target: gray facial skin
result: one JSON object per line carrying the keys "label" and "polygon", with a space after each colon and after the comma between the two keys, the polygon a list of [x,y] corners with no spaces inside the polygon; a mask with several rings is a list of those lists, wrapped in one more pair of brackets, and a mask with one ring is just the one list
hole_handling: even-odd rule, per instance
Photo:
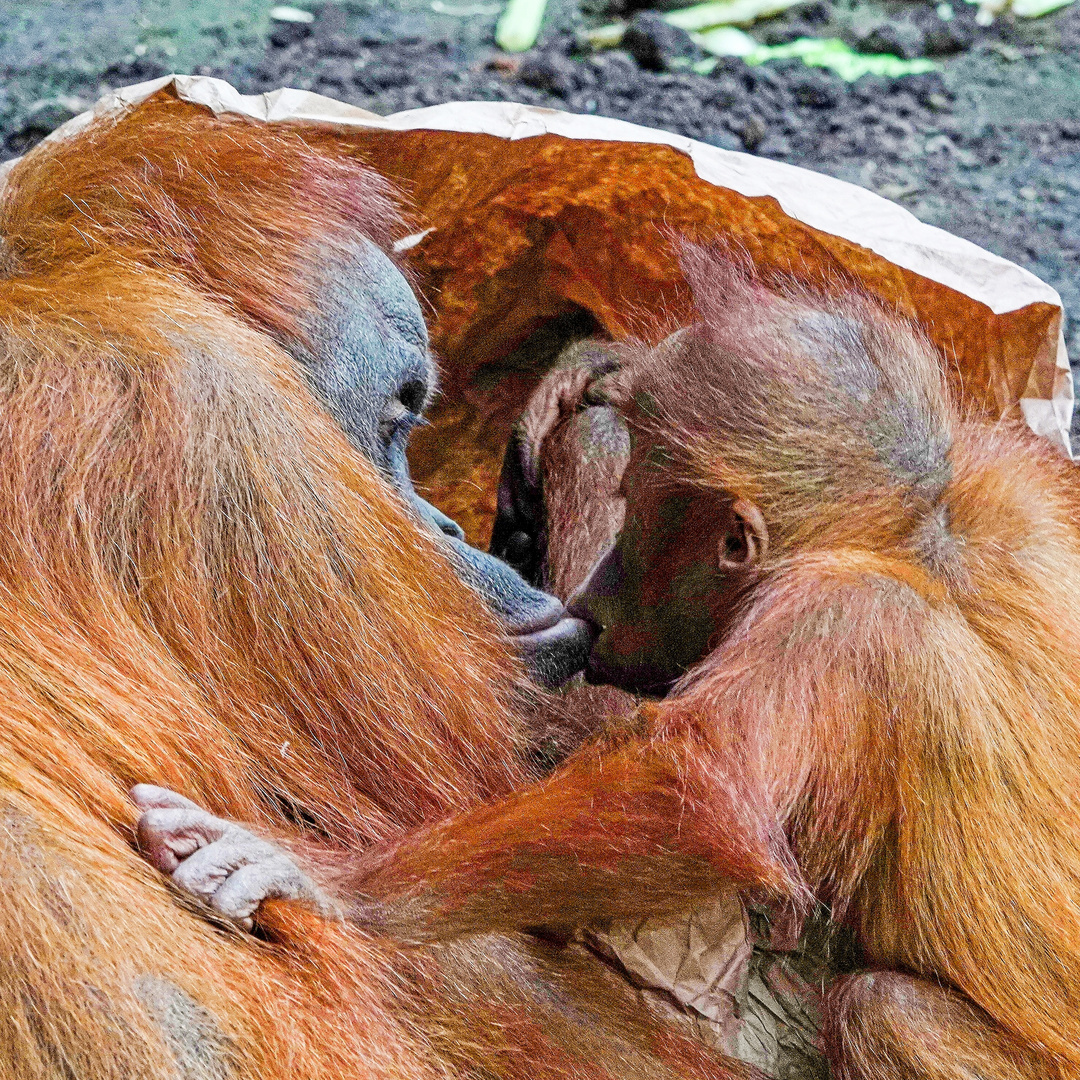
{"label": "gray facial skin", "polygon": [[381,250],[362,238],[344,266],[338,257],[327,262],[337,270],[323,285],[316,319],[306,329],[315,349],[298,356],[309,384],[348,437],[398,491],[420,521],[440,536],[462,580],[475,590],[504,623],[525,658],[533,677],[547,685],[558,685],[583,668],[591,637],[583,622],[567,617],[563,605],[555,598],[532,587],[506,563],[465,543],[461,527],[415,493],[406,456],[407,439],[434,393],[437,376],[419,303],[404,277]]}

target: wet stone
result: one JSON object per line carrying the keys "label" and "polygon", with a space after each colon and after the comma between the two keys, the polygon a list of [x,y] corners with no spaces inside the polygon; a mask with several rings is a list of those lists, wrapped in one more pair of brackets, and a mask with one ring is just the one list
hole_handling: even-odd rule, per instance
{"label": "wet stone", "polygon": [[829,108],[838,105],[844,96],[844,88],[840,79],[823,71],[811,69],[800,75],[792,82],[791,88],[794,99],[798,104],[815,108]]}
{"label": "wet stone", "polygon": [[688,59],[698,55],[699,50],[688,32],[670,25],[655,11],[644,11],[635,15],[628,25],[623,38],[623,46],[642,68],[651,71],[666,71],[676,59]]}
{"label": "wet stone", "polygon": [[581,65],[554,50],[525,54],[516,73],[518,80],[528,86],[554,94],[560,97],[567,97],[577,89],[582,80],[579,73]]}
{"label": "wet stone", "polygon": [[300,22],[281,22],[275,24],[270,32],[269,39],[272,45],[278,48],[287,48],[302,41],[311,35],[312,31],[311,24]]}
{"label": "wet stone", "polygon": [[924,55],[926,47],[926,36],[922,29],[914,23],[903,20],[894,20],[876,24],[854,36],[853,46],[863,53],[874,54],[890,54],[906,59],[912,59]]}

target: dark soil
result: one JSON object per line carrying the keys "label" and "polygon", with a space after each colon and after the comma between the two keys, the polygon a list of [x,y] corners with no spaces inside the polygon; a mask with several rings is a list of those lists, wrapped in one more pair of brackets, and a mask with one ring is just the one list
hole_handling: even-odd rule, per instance
{"label": "dark soil", "polygon": [[1024,265],[1060,291],[1068,314],[1067,338],[1073,357],[1080,349],[1080,4],[1034,22],[1001,18],[989,30],[976,26],[970,7],[958,0],[953,20],[943,21],[928,3],[813,2],[753,29],[768,44],[804,35],[843,36],[858,48],[937,57],[942,72],[889,80],[869,75],[850,85],[826,71],[786,60],[751,68],[739,60],[724,60],[708,75],[693,74],[685,65],[698,58],[679,35],[656,34],[656,16],[637,14],[625,49],[593,53],[582,45],[581,29],[611,20],[622,0],[607,4],[551,0],[541,47],[516,59],[500,54],[493,44],[497,0],[355,0],[306,6],[317,15],[312,24],[272,23],[267,3],[145,0],[38,2],[0,0],[0,138],[7,156],[21,152],[104,90],[179,69],[221,76],[248,93],[289,85],[309,89],[383,113],[466,99],[512,100],[613,117],[677,132],[718,145],[793,162],[863,185],[904,204],[919,217]]}

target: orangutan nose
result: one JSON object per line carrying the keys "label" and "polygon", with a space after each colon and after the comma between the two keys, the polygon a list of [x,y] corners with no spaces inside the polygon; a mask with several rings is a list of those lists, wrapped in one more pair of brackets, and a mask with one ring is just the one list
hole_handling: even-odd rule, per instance
{"label": "orangutan nose", "polygon": [[616,541],[598,559],[581,585],[573,592],[567,603],[567,611],[570,616],[583,620],[592,626],[598,637],[611,622],[612,609],[622,589],[625,577],[621,552]]}

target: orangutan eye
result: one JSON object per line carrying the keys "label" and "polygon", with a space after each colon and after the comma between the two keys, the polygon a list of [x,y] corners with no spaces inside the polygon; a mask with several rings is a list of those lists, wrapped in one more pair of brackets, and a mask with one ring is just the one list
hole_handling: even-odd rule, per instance
{"label": "orangutan eye", "polygon": [[427,386],[421,379],[412,379],[403,384],[398,391],[397,398],[408,412],[418,417],[422,414],[427,398]]}
{"label": "orangutan eye", "polygon": [[405,441],[410,431],[417,426],[424,423],[422,412],[427,400],[428,388],[422,379],[411,379],[403,384],[389,401],[379,425],[380,437],[385,446],[397,441]]}

